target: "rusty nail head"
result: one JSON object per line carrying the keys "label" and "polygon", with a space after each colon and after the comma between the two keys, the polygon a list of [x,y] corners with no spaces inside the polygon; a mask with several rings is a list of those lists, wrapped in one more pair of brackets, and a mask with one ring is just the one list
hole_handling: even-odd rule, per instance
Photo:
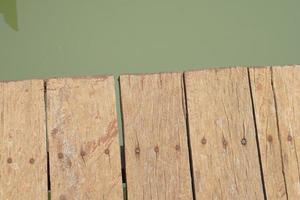
{"label": "rusty nail head", "polygon": [[223,140],[223,144],[224,148],[226,148],[228,144],[228,143],[224,138]]}
{"label": "rusty nail head", "polygon": [[287,137],[288,141],[292,141],[292,139],[293,139],[291,135],[288,135],[288,139]]}
{"label": "rusty nail head", "polygon": [[108,155],[110,151],[108,150],[110,149],[105,149],[104,153]]}
{"label": "rusty nail head", "polygon": [[203,137],[201,141],[201,142],[203,145],[207,143],[207,141],[205,137]]}
{"label": "rusty nail head", "polygon": [[159,151],[159,147],[157,146],[155,146],[154,150],[157,154]]}
{"label": "rusty nail head", "polygon": [[267,140],[270,142],[274,141],[273,140],[272,135],[268,135]]}
{"label": "rusty nail head", "polygon": [[138,154],[140,153],[140,148],[138,147],[135,148],[135,153]]}
{"label": "rusty nail head", "polygon": [[86,154],[86,152],[82,150],[81,149],[80,154],[83,158]]}
{"label": "rusty nail head", "polygon": [[63,153],[59,152],[61,153],[58,153],[58,158],[61,159],[64,157]]}
{"label": "rusty nail head", "polygon": [[178,143],[175,147],[176,150],[180,150],[180,145]]}
{"label": "rusty nail head", "polygon": [[7,163],[10,164],[12,163],[12,158],[9,157],[7,160]]}
{"label": "rusty nail head", "polygon": [[30,158],[29,162],[30,164],[34,164],[35,160],[34,158]]}
{"label": "rusty nail head", "polygon": [[244,137],[241,141],[242,146],[243,145],[246,145],[247,143],[246,137],[245,139]]}

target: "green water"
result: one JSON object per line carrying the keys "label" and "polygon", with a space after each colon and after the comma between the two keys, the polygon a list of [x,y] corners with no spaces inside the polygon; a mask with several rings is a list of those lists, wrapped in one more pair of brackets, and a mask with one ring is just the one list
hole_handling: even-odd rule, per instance
{"label": "green water", "polygon": [[240,65],[276,65],[300,63],[300,0],[292,0],[253,0],[249,1],[241,0],[216,1],[212,0],[153,0],[149,1],[143,0],[53,0],[49,1],[43,0],[0,0],[0,80],[39,78],[58,76],[65,76],[131,73],[166,71],[178,71],[196,69],[204,67]]}

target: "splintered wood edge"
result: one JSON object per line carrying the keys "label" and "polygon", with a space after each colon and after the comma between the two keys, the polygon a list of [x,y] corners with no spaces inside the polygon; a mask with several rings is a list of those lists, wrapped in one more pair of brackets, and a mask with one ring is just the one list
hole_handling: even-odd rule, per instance
{"label": "splintered wood edge", "polygon": [[56,77],[45,79],[43,80],[46,82],[56,80],[94,80],[92,79],[97,80],[102,80],[104,81],[108,79],[114,79],[114,76],[112,75],[96,75],[94,76],[83,76],[67,77]]}

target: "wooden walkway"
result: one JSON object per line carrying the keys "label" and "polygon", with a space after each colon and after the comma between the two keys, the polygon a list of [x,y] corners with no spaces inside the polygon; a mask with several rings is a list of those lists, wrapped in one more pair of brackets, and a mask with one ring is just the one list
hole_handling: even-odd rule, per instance
{"label": "wooden walkway", "polygon": [[[35,80],[0,82],[0,200],[46,200],[50,189],[51,199],[58,200],[187,200],[217,199],[240,200],[269,199],[296,200],[300,199],[300,171],[298,155],[300,156],[300,66],[252,68],[241,67],[205,70],[181,73],[167,73],[136,75],[121,75],[119,80],[120,90],[120,99],[116,99],[115,82],[113,76],[107,76],[80,78],[59,78],[44,80]],[[121,102],[121,121],[118,125],[117,101]],[[120,147],[119,137],[121,132],[120,126],[123,130],[124,147]]]}

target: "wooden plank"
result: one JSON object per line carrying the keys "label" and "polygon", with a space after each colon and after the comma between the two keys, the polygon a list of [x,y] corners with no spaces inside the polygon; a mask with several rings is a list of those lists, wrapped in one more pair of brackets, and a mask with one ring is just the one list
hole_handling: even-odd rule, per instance
{"label": "wooden plank", "polygon": [[192,154],[196,199],[262,199],[264,198],[260,172],[260,168],[257,148],[255,127],[253,117],[247,68],[228,68],[230,69],[208,70],[189,72],[185,73],[186,86],[191,147]]}
{"label": "wooden plank", "polygon": [[51,79],[47,81],[47,115],[49,136],[50,169],[52,198],[61,200],[68,199],[80,199],[84,200],[88,199],[119,200],[123,199],[121,171],[120,156],[115,99],[114,80],[112,76],[107,77],[89,78],[77,78]]}
{"label": "wooden plank", "polygon": [[161,199],[170,200],[188,200],[192,199],[192,195],[190,171],[188,152],[186,125],[185,117],[184,96],[182,77],[182,73],[164,73],[162,74],[134,75],[124,75],[120,77],[121,85],[121,95],[125,145],[126,169],[128,199],[132,199],[157,200]]}
{"label": "wooden plank", "polygon": [[284,171],[288,196],[288,199],[300,199],[300,174],[299,170],[300,142],[300,66],[287,66],[285,67],[273,67],[271,73],[273,81],[273,90],[275,97],[275,106],[278,119],[278,127],[280,138],[282,150]]}
{"label": "wooden plank", "polygon": [[6,82],[0,82],[0,170],[0,199],[7,200],[12,200],[27,199],[47,199],[47,162],[45,116],[44,91],[43,80],[28,80],[30,81]]}
{"label": "wooden plank", "polygon": [[276,110],[275,105],[274,94],[272,84],[271,67],[266,67],[264,68],[253,68],[249,69],[253,99],[258,136],[260,148],[261,160],[263,170],[266,193],[268,199],[287,199],[283,169],[282,160],[281,145],[279,136],[278,132]]}

